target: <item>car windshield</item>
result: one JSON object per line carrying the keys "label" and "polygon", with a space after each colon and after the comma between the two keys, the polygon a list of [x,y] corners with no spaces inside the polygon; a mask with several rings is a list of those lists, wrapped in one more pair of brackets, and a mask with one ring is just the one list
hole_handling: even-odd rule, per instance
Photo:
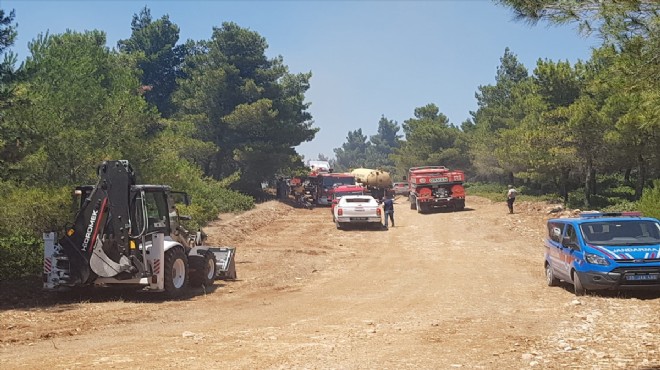
{"label": "car windshield", "polygon": [[356,178],[347,176],[343,177],[337,176],[323,176],[323,186],[326,187],[332,187],[338,185],[355,185],[355,179]]}
{"label": "car windshield", "polygon": [[608,221],[587,223],[580,225],[583,237],[587,243],[602,245],[643,245],[660,244],[660,224],[656,222],[643,220],[633,220],[629,221]]}

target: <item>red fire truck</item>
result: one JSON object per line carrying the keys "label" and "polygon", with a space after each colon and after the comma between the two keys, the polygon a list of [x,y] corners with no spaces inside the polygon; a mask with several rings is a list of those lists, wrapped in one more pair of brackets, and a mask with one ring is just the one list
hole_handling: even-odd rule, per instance
{"label": "red fire truck", "polygon": [[463,185],[465,178],[464,172],[459,170],[451,170],[443,166],[422,166],[410,168],[408,172],[408,180],[410,187],[410,195],[409,197],[411,209],[416,210],[420,213],[424,213],[439,208],[447,208],[457,210],[463,210],[465,207],[465,189]]}
{"label": "red fire truck", "polygon": [[331,173],[322,173],[317,176],[316,180],[315,203],[318,205],[331,205],[333,192],[337,186],[346,185],[356,185],[355,177],[349,173]]}

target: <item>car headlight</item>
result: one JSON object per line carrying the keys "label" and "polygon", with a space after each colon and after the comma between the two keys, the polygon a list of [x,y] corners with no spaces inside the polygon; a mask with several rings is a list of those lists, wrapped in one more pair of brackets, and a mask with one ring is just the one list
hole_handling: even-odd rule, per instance
{"label": "car headlight", "polygon": [[588,263],[599,265],[609,265],[609,263],[607,259],[601,256],[587,253],[586,255],[585,253],[585,258]]}

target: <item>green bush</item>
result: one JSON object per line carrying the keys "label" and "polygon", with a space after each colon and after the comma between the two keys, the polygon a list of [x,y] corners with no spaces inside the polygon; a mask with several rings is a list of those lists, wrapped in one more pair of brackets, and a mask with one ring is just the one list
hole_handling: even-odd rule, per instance
{"label": "green bush", "polygon": [[646,216],[655,218],[660,219],[660,180],[654,180],[652,188],[645,189],[640,200],[637,202],[638,206],[638,210],[642,212]]}
{"label": "green bush", "polygon": [[637,202],[633,202],[625,200],[619,200],[619,202],[608,206],[601,209],[601,211],[606,212],[616,212],[633,211],[637,211],[639,210],[639,206]]}
{"label": "green bush", "polygon": [[21,278],[27,276],[35,276],[40,274],[42,270],[43,258],[43,243],[41,239],[29,234],[15,234],[7,236],[0,236],[0,265],[0,281],[5,280]]}
{"label": "green bush", "polygon": [[70,221],[73,215],[71,191],[63,188],[54,189],[34,188],[22,188],[6,182],[0,184],[0,239],[0,280],[14,279],[32,275],[37,275],[41,272],[43,257],[43,250],[42,233],[50,231],[61,231],[66,221]]}
{"label": "green bush", "polygon": [[65,222],[70,222],[74,214],[72,193],[72,189],[60,188],[53,189],[49,188],[21,188],[4,182],[0,188],[0,229],[0,236],[5,237],[13,235],[31,235],[40,239],[43,232],[62,230]]}
{"label": "green bush", "polygon": [[465,186],[467,195],[472,195],[479,196],[495,201],[505,201],[505,195],[507,190],[507,186],[497,183],[491,183],[473,182],[471,183],[465,183]]}

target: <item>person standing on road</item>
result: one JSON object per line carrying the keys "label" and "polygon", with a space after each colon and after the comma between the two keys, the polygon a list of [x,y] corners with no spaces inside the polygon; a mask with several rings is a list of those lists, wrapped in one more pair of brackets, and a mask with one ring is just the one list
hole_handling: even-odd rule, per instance
{"label": "person standing on road", "polygon": [[388,229],[388,217],[390,221],[391,220],[392,227],[394,227],[394,220],[393,216],[394,210],[394,203],[392,197],[388,195],[387,195],[383,198],[382,205],[383,203],[384,219],[384,228]]}
{"label": "person standing on road", "polygon": [[509,213],[511,214],[515,213],[513,211],[513,205],[515,201],[517,194],[517,192],[513,185],[508,185],[507,198],[507,204],[509,209]]}

